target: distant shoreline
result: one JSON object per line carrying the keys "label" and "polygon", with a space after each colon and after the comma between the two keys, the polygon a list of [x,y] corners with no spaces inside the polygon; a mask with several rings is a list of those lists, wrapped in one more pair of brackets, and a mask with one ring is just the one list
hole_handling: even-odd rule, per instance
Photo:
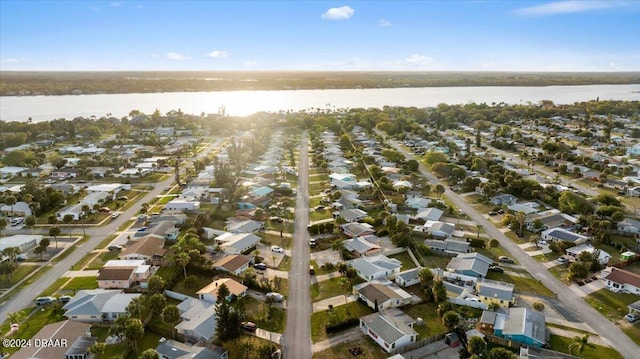
{"label": "distant shoreline", "polygon": [[204,71],[172,72],[167,71],[145,72],[50,72],[0,71],[0,96],[43,96],[97,94],[133,94],[183,92],[253,91],[316,90],[395,88],[462,87],[498,86],[529,87],[599,85],[619,85],[640,84],[640,72],[554,73],[528,72],[302,72],[208,72]]}

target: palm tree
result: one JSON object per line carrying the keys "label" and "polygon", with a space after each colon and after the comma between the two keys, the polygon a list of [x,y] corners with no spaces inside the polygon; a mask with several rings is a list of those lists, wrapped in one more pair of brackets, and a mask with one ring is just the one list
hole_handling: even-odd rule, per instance
{"label": "palm tree", "polygon": [[442,194],[444,194],[445,190],[444,186],[441,184],[437,184],[435,187],[435,191],[437,195],[438,199],[441,199]]}
{"label": "palm tree", "polygon": [[49,229],[49,236],[55,237],[54,238],[56,246],[56,250],[58,248],[57,235],[58,237],[61,233],[61,229],[59,227],[55,226]]}
{"label": "palm tree", "polygon": [[6,204],[11,206],[11,210],[12,216],[14,215],[13,206],[16,204],[17,200],[15,196],[9,196],[5,198],[5,202]]}
{"label": "palm tree", "polygon": [[179,253],[175,256],[175,260],[178,265],[182,266],[183,270],[185,280],[187,276],[186,267],[190,262],[191,261],[191,257],[188,252],[182,252]]}
{"label": "palm tree", "polygon": [[348,296],[351,291],[352,285],[351,287],[351,283],[349,279],[345,277],[341,277],[338,282],[339,286],[343,289],[345,298],[345,304],[349,303],[348,302]]}
{"label": "palm tree", "polygon": [[180,312],[179,308],[175,305],[170,304],[165,307],[162,311],[161,315],[162,319],[165,323],[170,324],[172,328],[172,335],[175,339],[175,326],[180,320]]}
{"label": "palm tree", "polygon": [[16,311],[18,312],[12,312],[7,314],[7,321],[12,324],[16,323],[18,324],[25,318],[25,314],[21,311]]}
{"label": "palm tree", "polygon": [[574,336],[574,337],[571,344],[570,344],[568,348],[570,354],[574,354],[574,353],[580,357],[586,348],[586,347],[592,345],[588,343],[588,342],[590,334],[588,334],[588,333],[581,337],[579,336]]}

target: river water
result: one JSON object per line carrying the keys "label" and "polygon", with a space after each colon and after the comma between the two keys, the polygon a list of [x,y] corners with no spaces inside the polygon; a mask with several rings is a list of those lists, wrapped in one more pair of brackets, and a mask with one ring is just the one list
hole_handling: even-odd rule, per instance
{"label": "river water", "polygon": [[243,91],[196,92],[151,93],[50,96],[0,96],[0,121],[26,121],[30,116],[34,122],[61,118],[72,119],[79,116],[89,117],[94,116],[101,117],[110,114],[119,118],[128,115],[134,109],[149,114],[158,109],[162,113],[179,109],[187,114],[217,113],[223,105],[229,115],[243,116],[262,111],[270,112],[350,108],[381,108],[385,106],[426,107],[435,106],[440,103],[453,104],[480,103],[535,104],[542,100],[550,100],[557,104],[566,104],[597,99],[604,100],[640,100],[640,85],[589,85],[585,86],[513,87],[447,87],[368,89],[322,90]]}

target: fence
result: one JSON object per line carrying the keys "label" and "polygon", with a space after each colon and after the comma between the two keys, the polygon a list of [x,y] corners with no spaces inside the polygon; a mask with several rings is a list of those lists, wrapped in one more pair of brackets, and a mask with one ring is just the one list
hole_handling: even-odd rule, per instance
{"label": "fence", "polygon": [[520,350],[521,347],[526,346],[525,344],[522,344],[509,339],[502,338],[495,336],[486,334],[485,338],[489,343],[493,343],[498,345]]}
{"label": "fence", "polygon": [[445,339],[445,333],[442,333],[414,342],[400,348],[397,348],[391,351],[390,354],[401,354],[423,347],[441,340]]}

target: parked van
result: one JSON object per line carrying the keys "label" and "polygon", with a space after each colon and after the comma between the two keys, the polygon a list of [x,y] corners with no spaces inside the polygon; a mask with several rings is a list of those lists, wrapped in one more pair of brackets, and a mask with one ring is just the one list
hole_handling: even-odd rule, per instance
{"label": "parked van", "polygon": [[311,264],[309,267],[309,271],[310,275],[314,275],[315,273],[315,269]]}
{"label": "parked van", "polygon": [[43,306],[51,304],[56,302],[57,301],[56,298],[50,296],[46,296],[44,297],[40,297],[36,298],[35,302],[37,306]]}

